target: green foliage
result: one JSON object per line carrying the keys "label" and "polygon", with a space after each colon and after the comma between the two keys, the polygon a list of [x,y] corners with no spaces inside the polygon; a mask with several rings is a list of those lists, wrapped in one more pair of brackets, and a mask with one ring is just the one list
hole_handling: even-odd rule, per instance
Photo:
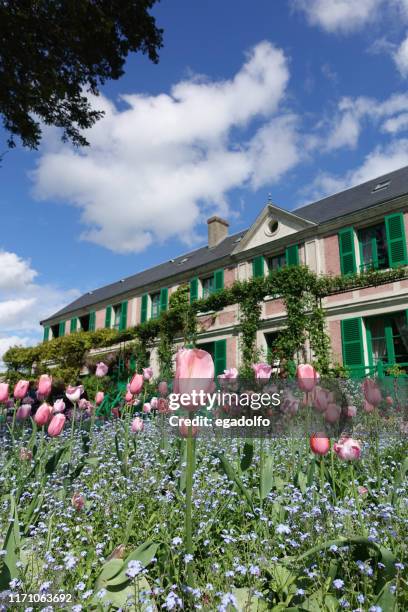
{"label": "green foliage", "polygon": [[[242,376],[252,377],[251,364],[257,359],[256,334],[259,327],[264,298],[282,300],[287,314],[285,327],[280,332],[274,348],[283,368],[302,354],[306,360],[305,343],[308,339],[316,367],[324,374],[329,373],[330,357],[330,342],[325,330],[325,314],[320,300],[327,295],[360,287],[375,286],[407,277],[407,268],[382,271],[371,271],[352,275],[332,277],[319,277],[304,266],[291,266],[272,271],[267,277],[254,278],[244,282],[238,280],[231,286],[190,304],[188,285],[181,285],[170,297],[168,310],[161,313],[160,317],[120,332],[112,329],[100,329],[93,332],[80,332],[51,340],[33,347],[11,347],[2,358],[7,366],[7,379],[13,383],[23,376],[36,378],[39,373],[50,371],[56,380],[76,382],[89,350],[112,346],[121,343],[133,343],[125,349],[133,354],[138,369],[149,365],[149,352],[158,341],[158,350],[161,376],[168,379],[172,374],[172,358],[175,340],[179,338],[194,346],[197,338],[197,314],[221,310],[227,306],[239,303],[243,361]],[[333,373],[339,375],[344,371],[338,367]]]}
{"label": "green foliage", "polygon": [[88,145],[82,130],[91,127],[104,113],[93,108],[85,93],[98,94],[98,86],[109,79],[117,79],[122,76],[124,64],[129,53],[140,51],[148,55],[153,62],[158,62],[158,50],[162,44],[162,31],[156,27],[155,20],[149,12],[157,0],[106,0],[73,2],[69,0],[38,0],[34,2],[0,2],[0,36],[2,43],[0,54],[0,113],[3,117],[3,125],[11,134],[8,144],[14,146],[14,136],[21,138],[23,145],[32,148],[37,148],[41,138],[41,123],[63,128],[63,140],[70,140],[76,145]]}

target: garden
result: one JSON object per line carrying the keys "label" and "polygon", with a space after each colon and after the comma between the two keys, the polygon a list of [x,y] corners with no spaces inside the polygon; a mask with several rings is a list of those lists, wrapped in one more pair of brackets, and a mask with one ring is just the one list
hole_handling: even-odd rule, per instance
{"label": "garden", "polygon": [[[325,293],[358,284],[388,282],[405,274],[403,269],[346,279],[318,279],[304,268],[280,269],[269,277],[236,284],[204,300],[190,303],[185,287],[173,294],[168,313],[121,334],[112,330],[76,334],[34,347],[10,349],[4,358],[8,371],[0,384],[1,436],[0,467],[1,499],[0,606],[5,610],[96,610],[315,611],[359,610],[375,612],[408,610],[408,388],[406,377],[397,371],[383,377],[350,377],[343,369],[331,365],[321,300]],[[216,377],[212,355],[196,347],[199,330],[197,314],[240,301],[243,365],[239,372],[232,367]],[[280,370],[260,359],[254,342],[264,296],[281,296],[289,317],[278,343]],[[153,344],[158,347],[161,374],[154,378],[148,355]],[[91,355],[90,348],[112,346],[104,362]],[[244,424],[255,415],[259,417],[257,427]]]}

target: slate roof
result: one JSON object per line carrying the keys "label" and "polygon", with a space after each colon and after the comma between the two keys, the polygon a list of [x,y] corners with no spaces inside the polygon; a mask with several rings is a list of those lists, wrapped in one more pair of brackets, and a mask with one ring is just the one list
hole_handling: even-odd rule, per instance
{"label": "slate roof", "polygon": [[[63,317],[80,309],[86,309],[98,303],[108,301],[130,291],[164,280],[181,272],[195,269],[224,258],[231,253],[240,237],[244,236],[247,229],[226,238],[218,245],[210,249],[206,246],[126,278],[121,281],[110,284],[83,295],[56,313],[41,322],[41,324]],[[301,207],[290,212],[304,219],[319,224],[377,205],[408,193],[408,166],[390,173]],[[387,186],[375,190],[379,184]]]}

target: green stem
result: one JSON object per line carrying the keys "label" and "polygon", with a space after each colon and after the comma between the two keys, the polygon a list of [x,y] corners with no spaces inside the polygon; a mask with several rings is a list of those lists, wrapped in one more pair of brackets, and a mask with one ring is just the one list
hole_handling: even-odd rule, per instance
{"label": "green stem", "polygon": [[[192,434],[192,429],[190,425],[189,433],[187,439],[187,455],[186,478],[186,497],[185,520],[185,549],[187,555],[193,555],[194,553],[193,547],[192,524],[192,492],[195,457],[195,449],[194,440]],[[193,588],[194,579],[193,572],[193,562],[189,561],[186,566],[186,580],[187,586]]]}
{"label": "green stem", "polygon": [[75,423],[76,415],[77,404],[78,403],[74,402],[74,407],[72,415],[71,435],[70,442],[69,461],[68,463],[71,463],[72,455],[73,440],[74,436]]}

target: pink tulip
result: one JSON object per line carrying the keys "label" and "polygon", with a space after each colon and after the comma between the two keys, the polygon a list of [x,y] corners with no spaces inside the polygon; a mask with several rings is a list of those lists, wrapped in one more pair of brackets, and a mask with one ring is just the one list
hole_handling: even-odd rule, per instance
{"label": "pink tulip", "polygon": [[144,380],[142,374],[134,374],[131,381],[130,382],[129,387],[129,391],[134,395],[138,394],[142,389]]}
{"label": "pink tulip", "polygon": [[55,401],[53,405],[53,413],[55,414],[64,412],[66,406],[64,400],[61,398]]}
{"label": "pink tulip", "polygon": [[5,403],[8,401],[9,397],[9,384],[7,383],[0,383],[0,403]]}
{"label": "pink tulip", "polygon": [[318,375],[316,371],[311,364],[302,364],[298,365],[296,373],[298,384],[299,389],[305,392],[311,392],[315,387],[318,381]]}
{"label": "pink tulip", "polygon": [[158,398],[156,397],[152,397],[150,401],[151,408],[154,410],[156,410],[158,406]]}
{"label": "pink tulip", "polygon": [[120,412],[120,408],[117,406],[118,407],[114,407],[111,409],[111,413],[114,417],[119,418],[120,418],[121,414]]}
{"label": "pink tulip", "polygon": [[146,367],[148,368],[143,368],[143,378],[147,381],[151,380],[153,376],[153,369],[150,367]]}
{"label": "pink tulip", "polygon": [[50,419],[52,412],[52,407],[48,404],[43,402],[37,410],[34,417],[34,420],[38,426],[42,427],[46,425]]}
{"label": "pink tulip", "polygon": [[40,376],[38,386],[38,392],[42,397],[43,399],[47,398],[50,393],[51,393],[52,387],[52,377],[46,374],[44,374]]}
{"label": "pink tulip", "polygon": [[265,363],[254,363],[256,364],[252,364],[252,370],[253,368],[255,374],[255,378],[258,380],[269,380],[270,377],[272,372],[272,368],[269,364]]}
{"label": "pink tulip", "polygon": [[352,405],[347,407],[347,417],[349,418],[353,418],[355,417],[357,413],[357,409],[356,406],[352,406]]}
{"label": "pink tulip", "polygon": [[101,378],[107,375],[109,369],[107,365],[105,363],[101,362],[100,362],[96,365],[95,375],[96,377]]}
{"label": "pink tulip", "polygon": [[101,405],[104,399],[104,392],[102,391],[98,391],[96,394],[95,399],[95,403],[97,406]]}
{"label": "pink tulip", "polygon": [[80,409],[86,411],[84,410],[88,410],[89,411],[92,407],[92,405],[90,401],[84,398],[81,398],[78,403],[79,410]]}
{"label": "pink tulip", "polygon": [[22,421],[26,419],[30,416],[31,412],[31,405],[29,404],[23,404],[17,408],[16,417],[17,420]]}
{"label": "pink tulip", "polygon": [[158,385],[158,392],[163,396],[167,395],[168,391],[168,386],[166,381],[160,381]]}
{"label": "pink tulip", "polygon": [[334,444],[333,448],[339,458],[346,461],[350,461],[359,459],[361,455],[361,443],[354,439],[347,437],[342,437],[339,442]]}
{"label": "pink tulip", "polygon": [[386,396],[385,401],[388,406],[392,406],[394,402],[393,398],[390,396]]}
{"label": "pink tulip", "polygon": [[334,394],[326,389],[320,387],[316,387],[314,391],[314,398],[313,402],[315,409],[319,412],[325,412],[329,404],[334,402]]}
{"label": "pink tulip", "polygon": [[48,432],[49,436],[54,437],[56,437],[60,435],[63,429],[66,419],[65,415],[61,413],[58,413],[52,417],[51,421],[49,424],[48,428]]}
{"label": "pink tulip", "polygon": [[294,416],[298,412],[299,408],[299,401],[293,394],[290,390],[286,391],[282,401],[281,400],[280,409],[282,413],[290,416]]}
{"label": "pink tulip", "polygon": [[310,447],[313,453],[322,456],[326,455],[330,449],[330,441],[328,437],[321,433],[315,433],[310,438]]}
{"label": "pink tulip", "polygon": [[135,417],[132,422],[131,425],[131,430],[133,433],[137,433],[142,432],[144,428],[144,424],[143,419],[142,419],[139,417]]}
{"label": "pink tulip", "polygon": [[235,368],[224,369],[224,373],[218,376],[219,379],[234,380],[238,377],[238,370]]}
{"label": "pink tulip", "polygon": [[74,493],[74,494],[71,500],[71,503],[75,510],[80,511],[82,510],[85,504],[85,500],[83,496],[79,493]]}
{"label": "pink tulip", "polygon": [[192,392],[203,393],[213,392],[214,386],[214,364],[211,355],[207,352],[201,349],[189,349],[183,348],[178,351],[176,355],[176,371],[174,380],[173,391],[175,393],[191,395]]}
{"label": "pink tulip", "polygon": [[29,386],[29,381],[23,380],[19,380],[16,384],[14,388],[14,392],[13,394],[15,399],[23,399],[27,393]]}
{"label": "pink tulip", "polygon": [[365,398],[369,403],[375,407],[379,405],[382,401],[382,397],[381,392],[376,382],[372,379],[366,378],[363,383],[362,386]]}
{"label": "pink tulip", "polygon": [[365,399],[363,402],[363,408],[364,412],[368,413],[368,414],[373,412],[374,410],[374,406]]}
{"label": "pink tulip", "polygon": [[31,461],[33,455],[31,450],[24,447],[22,447],[21,449],[20,447],[19,457],[21,461]]}
{"label": "pink tulip", "polygon": [[325,419],[327,422],[332,424],[337,422],[340,418],[341,412],[341,407],[337,405],[334,403],[330,403],[327,408],[327,409],[324,414]]}
{"label": "pink tulip", "polygon": [[186,424],[186,419],[180,417],[179,422],[179,431],[180,435],[184,438],[186,438],[190,436],[190,431],[192,437],[196,437],[198,433],[198,427],[196,426],[191,426]]}
{"label": "pink tulip", "polygon": [[160,398],[159,397],[157,406],[159,414],[167,414],[170,412],[169,403],[166,398]]}
{"label": "pink tulip", "polygon": [[147,402],[143,404],[143,412],[146,413],[150,413],[152,409],[151,404]]}
{"label": "pink tulip", "polygon": [[133,396],[131,392],[129,391],[128,390],[125,396],[125,399],[127,403],[131,403],[133,399]]}
{"label": "pink tulip", "polygon": [[75,386],[73,386],[69,385],[66,390],[65,393],[66,397],[72,402],[78,402],[84,391],[84,389],[83,385]]}

